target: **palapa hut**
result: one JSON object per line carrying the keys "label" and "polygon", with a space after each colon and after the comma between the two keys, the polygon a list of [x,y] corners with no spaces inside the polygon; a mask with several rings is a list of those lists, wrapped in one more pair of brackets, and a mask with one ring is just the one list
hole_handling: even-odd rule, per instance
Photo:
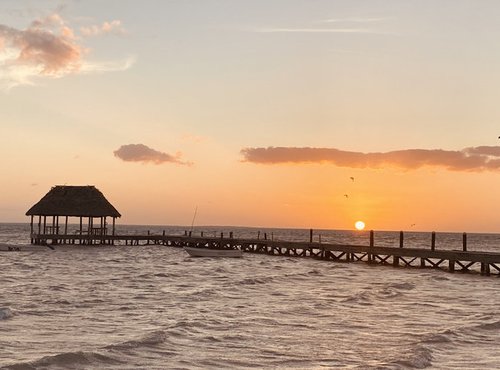
{"label": "palapa hut", "polygon": [[[120,213],[113,206],[95,186],[67,186],[55,186],[37,203],[28,210],[26,215],[31,217],[31,242],[35,244],[41,244],[52,238],[53,244],[60,240],[64,240],[63,235],[68,236],[68,217],[79,217],[79,229],[75,232],[82,236],[80,243],[84,239],[92,242],[91,236],[101,236],[108,235],[107,221],[107,217],[112,217],[112,226],[111,235],[115,235],[115,222],[117,217],[121,217]],[[60,217],[64,217],[64,230],[60,230]],[[34,219],[38,215],[38,225],[37,232],[35,232]],[[86,219],[86,229],[84,230],[84,219]],[[47,217],[53,218],[48,222]],[[88,235],[90,237],[83,238],[84,235]],[[56,235],[62,235],[58,238]],[[97,217],[98,221],[94,222]]]}

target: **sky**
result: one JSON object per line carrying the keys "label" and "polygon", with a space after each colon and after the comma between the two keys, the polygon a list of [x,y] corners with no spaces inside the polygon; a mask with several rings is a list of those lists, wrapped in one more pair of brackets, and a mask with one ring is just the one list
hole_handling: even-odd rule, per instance
{"label": "sky", "polygon": [[344,0],[65,0],[0,0],[0,22],[0,222],[27,222],[25,212],[55,185],[95,185],[122,214],[120,224],[190,225],[196,210],[195,225],[353,229],[355,221],[364,221],[368,229],[381,230],[500,232],[500,103],[500,2],[484,0]]}

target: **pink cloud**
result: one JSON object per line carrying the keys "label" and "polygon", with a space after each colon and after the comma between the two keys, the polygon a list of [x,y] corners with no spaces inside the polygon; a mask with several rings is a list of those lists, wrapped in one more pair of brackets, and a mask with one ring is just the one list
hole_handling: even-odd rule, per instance
{"label": "pink cloud", "polygon": [[334,148],[284,147],[250,148],[242,148],[243,161],[260,164],[305,163],[321,163],[330,164],[341,167],[358,168],[371,168],[375,169],[387,167],[393,167],[408,170],[426,167],[441,167],[455,171],[495,171],[500,169],[500,147],[492,147],[483,146],[472,148],[467,148],[460,151],[452,151],[437,149],[432,150],[422,149],[410,149],[386,152],[365,153],[339,150]]}
{"label": "pink cloud", "polygon": [[[34,20],[26,29],[18,29],[0,24],[0,88],[8,89],[18,85],[27,84],[32,84],[36,78],[57,78],[76,73],[95,73],[111,71],[119,71],[127,69],[133,64],[133,58],[129,57],[122,61],[90,62],[84,59],[90,50],[83,46],[81,37],[76,36],[74,31],[59,14],[55,13],[48,16]],[[113,33],[123,29],[120,21],[104,22],[99,29],[103,32]]]}
{"label": "pink cloud", "polygon": [[65,25],[61,17],[56,14],[36,20],[25,30],[20,30],[10,27],[4,25],[0,25],[0,54],[3,54],[2,63],[0,66],[3,70],[11,68],[23,67],[30,70],[34,73],[44,75],[63,75],[78,70],[81,64],[81,60],[83,52],[83,48],[78,45],[71,29]]}
{"label": "pink cloud", "polygon": [[192,163],[183,161],[180,159],[182,155],[179,151],[175,156],[162,152],[158,151],[147,146],[143,144],[130,144],[126,145],[122,145],[118,150],[114,151],[114,155],[118,158],[124,161],[131,162],[136,162],[160,164],[167,163],[174,163],[184,165],[192,165]]}

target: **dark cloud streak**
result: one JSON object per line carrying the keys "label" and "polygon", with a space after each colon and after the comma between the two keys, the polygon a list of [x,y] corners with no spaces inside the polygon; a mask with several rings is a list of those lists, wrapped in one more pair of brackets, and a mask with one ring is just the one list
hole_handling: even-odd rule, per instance
{"label": "dark cloud streak", "polygon": [[345,151],[333,148],[286,147],[242,148],[243,161],[260,164],[309,163],[321,163],[330,164],[341,167],[356,168],[369,168],[376,169],[388,167],[393,167],[408,170],[417,169],[425,167],[442,167],[454,171],[495,171],[500,170],[500,146],[480,146],[468,148],[458,151],[453,151],[438,149],[431,150],[423,149],[410,149],[394,151],[368,153]]}

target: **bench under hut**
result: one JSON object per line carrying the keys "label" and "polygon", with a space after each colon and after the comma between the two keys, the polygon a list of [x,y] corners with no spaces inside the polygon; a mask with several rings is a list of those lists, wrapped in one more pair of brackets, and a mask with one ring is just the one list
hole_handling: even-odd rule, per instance
{"label": "bench under hut", "polygon": [[[71,217],[79,218],[79,229],[74,231],[81,236],[80,243],[87,241],[92,244],[93,236],[97,241],[99,236],[109,235],[107,217],[112,217],[112,224],[111,235],[115,235],[116,218],[121,217],[121,215],[116,209],[95,186],[55,186],[37,203],[30,208],[25,214],[31,217],[30,227],[31,229],[31,244],[45,244],[50,239],[54,244],[65,240],[64,236],[68,236],[68,219]],[[60,218],[64,218],[64,228],[62,229],[60,223]],[[34,224],[36,215],[38,218],[38,228]]]}

